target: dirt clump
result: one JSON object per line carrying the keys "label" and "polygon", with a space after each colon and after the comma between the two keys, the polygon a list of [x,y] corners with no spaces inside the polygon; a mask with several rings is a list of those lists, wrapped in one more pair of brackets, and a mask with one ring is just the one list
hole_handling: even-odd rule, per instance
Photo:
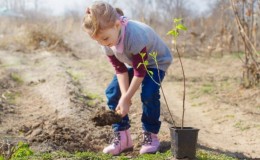
{"label": "dirt clump", "polygon": [[107,110],[103,107],[99,110],[98,110],[92,118],[92,122],[94,122],[95,126],[104,126],[108,125],[111,126],[112,124],[120,122],[122,119],[121,115],[120,114],[116,112],[111,110]]}
{"label": "dirt clump", "polygon": [[[76,120],[61,119],[56,120],[50,120],[39,122],[33,124],[21,126],[19,130],[24,133],[25,139],[27,139],[30,145],[34,146],[38,146],[38,148],[42,151],[65,150],[70,152],[81,151],[99,151],[103,148],[101,144],[105,144],[109,139],[109,132],[107,128],[94,128],[93,125],[79,122],[76,122],[79,124],[70,125]],[[97,132],[102,129],[105,132]],[[92,143],[94,145],[88,145]]]}

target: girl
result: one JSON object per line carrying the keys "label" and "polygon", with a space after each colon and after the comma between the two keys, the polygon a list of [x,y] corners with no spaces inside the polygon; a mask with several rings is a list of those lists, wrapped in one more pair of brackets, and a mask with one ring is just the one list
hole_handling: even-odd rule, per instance
{"label": "girl", "polygon": [[[138,64],[143,62],[140,53],[146,53],[144,59],[149,61],[148,70],[154,71],[153,77],[158,83],[160,75],[161,81],[164,77],[165,73],[172,61],[172,55],[169,49],[159,36],[154,31],[154,30],[145,24],[136,21],[130,20],[123,16],[123,12],[119,9],[115,9],[109,4],[105,2],[94,2],[91,6],[87,8],[83,23],[84,30],[86,31],[91,38],[101,44],[103,49],[114,68],[116,74],[106,90],[106,94],[108,101],[107,103],[110,109],[121,113],[123,118],[121,122],[112,125],[115,135],[112,144],[104,148],[103,152],[108,154],[117,155],[124,151],[133,149],[133,144],[129,130],[130,124],[128,114],[131,103],[131,99],[141,85],[141,97],[143,113],[141,118],[143,131],[143,143],[139,154],[150,153],[155,153],[159,148],[160,143],[157,135],[159,131],[161,123],[159,120],[160,114],[160,100],[159,87],[146,73],[145,67],[142,65],[138,67]],[[158,52],[157,59],[159,67],[159,75],[154,60],[147,54],[153,52]]]}

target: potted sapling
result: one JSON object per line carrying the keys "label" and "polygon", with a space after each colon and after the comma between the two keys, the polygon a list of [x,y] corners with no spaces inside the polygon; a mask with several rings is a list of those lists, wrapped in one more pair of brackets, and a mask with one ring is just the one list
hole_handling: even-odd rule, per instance
{"label": "potted sapling", "polygon": [[[173,156],[177,159],[189,158],[190,159],[195,159],[196,153],[197,142],[198,134],[199,129],[191,127],[184,127],[185,105],[186,85],[185,74],[183,65],[180,54],[178,50],[177,43],[177,38],[179,37],[180,31],[186,31],[187,29],[182,23],[182,19],[174,19],[174,24],[173,29],[170,30],[167,34],[167,35],[171,35],[173,37],[174,47],[176,52],[177,52],[179,60],[181,65],[183,77],[183,100],[182,111],[181,126],[176,126],[176,125],[169,107],[163,88],[161,81],[161,79],[159,76],[159,83],[154,80],[153,76],[153,72],[148,70],[147,66],[149,63],[148,61],[144,59],[146,53],[140,53],[141,56],[143,60],[142,63],[139,63],[138,68],[140,65],[144,65],[145,69],[146,69],[147,73],[155,83],[159,85],[160,87],[161,92],[171,119],[172,125],[174,125],[170,127],[171,143],[171,149]],[[158,65],[156,57],[157,57],[157,53],[155,52],[151,52],[153,53],[149,53],[149,54],[155,62],[158,71],[159,73]]]}

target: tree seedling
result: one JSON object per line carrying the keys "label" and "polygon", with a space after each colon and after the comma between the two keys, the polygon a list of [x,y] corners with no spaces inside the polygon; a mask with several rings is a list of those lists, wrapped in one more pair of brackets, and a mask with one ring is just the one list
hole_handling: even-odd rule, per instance
{"label": "tree seedling", "polygon": [[[185,75],[183,66],[180,54],[178,50],[177,41],[178,38],[180,34],[180,31],[186,31],[187,29],[187,27],[182,24],[182,19],[179,18],[179,19],[176,18],[173,20],[174,24],[173,28],[167,33],[167,35],[171,35],[173,37],[174,45],[176,51],[178,55],[179,60],[180,60],[183,76],[184,82],[183,101],[183,105],[182,120],[181,128],[183,128],[184,124],[185,103],[186,86]],[[158,53],[156,52],[149,53],[149,55],[150,56],[151,56],[154,61],[156,65],[157,71],[158,69],[159,82],[156,82],[153,77],[153,72],[147,69],[149,68],[147,67],[149,64],[148,60],[144,60],[146,53],[140,53],[140,54],[142,58],[142,62],[138,64],[137,68],[141,66],[142,65],[144,65],[145,69],[147,72],[147,73],[156,84],[159,85],[162,92],[163,97],[169,113],[171,117],[172,124],[176,127],[175,122],[173,119],[173,117],[169,108],[169,106],[162,86],[161,79],[159,72],[159,68],[157,58]]]}

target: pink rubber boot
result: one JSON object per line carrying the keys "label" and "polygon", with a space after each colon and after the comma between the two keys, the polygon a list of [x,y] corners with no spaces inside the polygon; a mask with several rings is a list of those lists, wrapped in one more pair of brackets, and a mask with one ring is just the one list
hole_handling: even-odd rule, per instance
{"label": "pink rubber boot", "polygon": [[124,131],[114,132],[114,138],[111,144],[103,149],[103,153],[115,155],[119,155],[121,153],[125,151],[132,150],[133,150],[133,144],[130,133],[129,129]]}
{"label": "pink rubber boot", "polygon": [[160,144],[159,140],[157,136],[157,134],[154,134],[150,132],[144,131],[143,134],[143,142],[140,152],[140,154],[151,153],[156,153],[158,151]]}

